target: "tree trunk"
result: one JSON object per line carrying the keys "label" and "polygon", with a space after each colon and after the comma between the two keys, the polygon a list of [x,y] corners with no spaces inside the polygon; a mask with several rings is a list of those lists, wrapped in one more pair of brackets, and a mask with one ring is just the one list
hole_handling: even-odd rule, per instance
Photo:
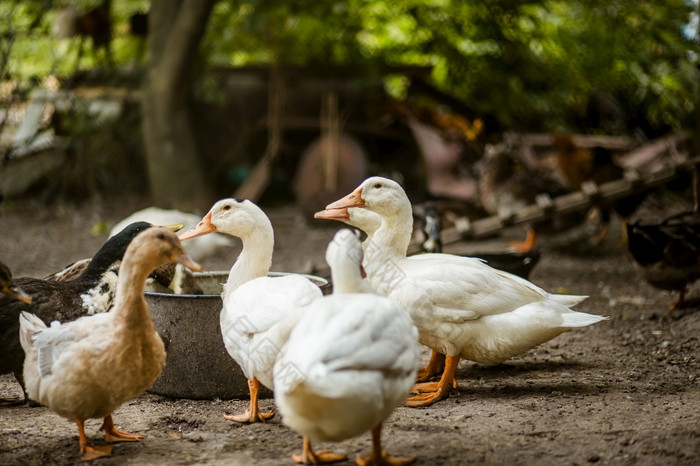
{"label": "tree trunk", "polygon": [[147,157],[147,163],[151,194],[156,205],[192,211],[207,210],[213,201],[213,193],[206,180],[200,161],[198,146],[190,115],[190,100],[192,85],[192,66],[215,0],[152,0],[149,16],[148,59],[147,73],[142,86],[142,127]]}

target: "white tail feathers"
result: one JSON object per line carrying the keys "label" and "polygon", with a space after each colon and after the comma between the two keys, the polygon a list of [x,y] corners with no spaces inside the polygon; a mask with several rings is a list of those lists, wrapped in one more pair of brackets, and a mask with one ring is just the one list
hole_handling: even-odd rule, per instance
{"label": "white tail feathers", "polygon": [[561,314],[562,320],[561,326],[569,328],[579,327],[583,327],[594,324],[603,320],[608,320],[610,317],[585,313],[581,312],[572,311]]}
{"label": "white tail feathers", "polygon": [[572,307],[586,300],[590,296],[580,295],[571,295],[557,294],[553,294],[549,296],[556,302],[567,307]]}
{"label": "white tail feathers", "polygon": [[20,343],[26,354],[33,347],[32,336],[36,333],[47,328],[44,322],[40,318],[33,314],[25,311],[22,311],[19,318],[20,326]]}
{"label": "white tail feathers", "polygon": [[[571,310],[561,314],[562,320],[561,326],[569,328],[579,327],[583,327],[594,324],[603,320],[607,320],[609,317],[590,314]],[[582,295],[573,295],[555,294],[550,297],[559,304],[568,307],[572,307],[580,303],[588,298],[588,296]]]}

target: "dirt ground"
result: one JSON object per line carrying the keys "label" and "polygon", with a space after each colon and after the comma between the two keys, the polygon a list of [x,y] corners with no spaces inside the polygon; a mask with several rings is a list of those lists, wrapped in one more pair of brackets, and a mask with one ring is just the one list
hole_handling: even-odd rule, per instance
{"label": "dirt ground", "polygon": [[[417,455],[417,465],[500,464],[532,464],[583,465],[587,464],[700,465],[700,284],[690,289],[691,308],[671,314],[666,308],[676,297],[642,282],[628,259],[616,226],[602,245],[583,254],[546,249],[530,280],[550,291],[590,295],[579,308],[611,319],[587,328],[574,330],[500,366],[486,367],[463,360],[458,371],[459,394],[425,409],[398,408],[384,425],[384,447],[395,455]],[[278,415],[267,424],[237,425],[223,419],[221,414],[244,411],[248,400],[177,400],[146,394],[121,407],[113,417],[118,428],[147,435],[141,442],[117,444],[112,457],[94,462],[100,464],[170,465],[174,464],[269,465],[291,464],[290,453],[301,448],[301,437],[283,425]],[[76,209],[68,206],[48,208],[34,201],[6,202],[0,205],[0,259],[13,269],[15,276],[44,276],[75,260],[93,255],[108,235],[98,230],[103,221],[109,226],[141,206],[138,199],[116,204],[95,200]],[[77,428],[44,407],[0,407],[0,465],[79,464]],[[268,209],[276,230],[277,242],[273,270],[309,273],[324,267],[323,252],[336,228],[309,228],[295,208]],[[366,435],[334,445],[316,445],[348,453],[350,458],[370,452],[370,437]],[[471,252],[505,244],[505,237],[488,242],[474,242],[451,246],[452,251]],[[238,252],[234,249],[204,264],[208,270],[229,269]],[[20,395],[19,387],[10,376],[1,376],[0,396]],[[88,436],[102,443],[98,420],[87,422]],[[274,401],[262,400],[263,409],[273,408]]]}

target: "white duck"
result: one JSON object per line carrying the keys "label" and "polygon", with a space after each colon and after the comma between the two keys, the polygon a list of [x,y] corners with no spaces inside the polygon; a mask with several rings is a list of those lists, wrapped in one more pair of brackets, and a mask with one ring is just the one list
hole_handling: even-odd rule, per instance
{"label": "white duck", "polygon": [[357,459],[358,464],[409,464],[415,457],[392,457],[381,451],[381,424],[397,406],[404,402],[413,384],[419,360],[417,332],[405,310],[395,301],[373,294],[360,275],[362,252],[359,239],[350,230],[344,229],[338,232],[327,248],[326,259],[331,268],[335,293],[312,302],[292,331],[275,364],[275,398],[284,423],[304,436],[303,454],[291,456],[295,462],[308,464],[342,461],[346,457],[329,451],[313,452],[310,441],[341,441],[372,429],[373,449],[369,457]]}
{"label": "white duck", "polygon": [[248,380],[250,395],[250,406],[244,414],[223,417],[231,421],[249,423],[267,420],[273,416],[273,412],[264,413],[259,410],[258,403],[259,382],[272,390],[273,386],[272,370],[277,353],[285,342],[301,308],[323,295],[319,287],[301,275],[289,275],[278,277],[268,277],[274,246],[274,235],[272,226],[268,218],[260,208],[248,200],[224,199],[217,202],[195,227],[179,236],[182,241],[216,231],[239,237],[242,242],[242,251],[231,269],[222,293],[223,307],[220,316],[220,325],[225,347],[233,359],[238,363]]}
{"label": "white duck", "polygon": [[[319,219],[337,220],[359,229],[365,232],[367,236],[362,243],[362,248],[365,252],[368,247],[373,248],[382,246],[372,242],[374,235],[381,225],[382,221],[382,217],[378,214],[365,208],[355,207],[343,207],[345,208],[329,209],[315,213],[314,218]],[[418,371],[416,382],[424,382],[442,374],[445,364],[445,355],[433,350],[429,363]],[[403,254],[407,254],[408,246],[410,242],[410,237]],[[367,277],[363,267],[362,272],[363,277]],[[454,388],[457,388],[456,379],[453,383]],[[369,255],[373,255],[371,249]]]}
{"label": "white duck", "polygon": [[113,446],[90,446],[83,430],[85,419],[103,418],[102,429],[108,442],[135,441],[145,436],[120,431],[114,428],[112,414],[119,406],[143,393],[158,377],[165,363],[165,352],[162,340],[154,329],[144,295],[145,283],[150,271],[167,262],[176,261],[193,269],[201,269],[185,253],[174,233],[160,228],[151,228],[136,236],[127,249],[121,265],[113,308],[110,312],[87,316],[62,325],[55,321],[48,329],[43,321],[33,314],[23,311],[20,316],[20,342],[26,354],[24,365],[24,379],[29,397],[47,406],[58,414],[76,422],[79,432],[80,451],[83,461],[110,455]]}
{"label": "white duck", "polygon": [[439,382],[421,384],[414,387],[420,394],[408,400],[407,406],[426,406],[448,396],[460,357],[486,364],[495,364],[522,353],[574,327],[586,326],[607,319],[603,317],[574,311],[568,308],[582,301],[587,297],[550,294],[526,280],[514,275],[494,269],[479,259],[445,254],[427,254],[405,257],[411,236],[413,219],[410,201],[398,183],[382,177],[370,177],[346,197],[329,205],[327,209],[359,207],[378,213],[382,218],[382,225],[375,233],[367,249],[363,264],[373,289],[379,294],[395,299],[410,311],[414,324],[418,327],[421,343],[446,356],[445,369]]}
{"label": "white duck", "polygon": [[[201,215],[170,209],[166,209],[151,206],[135,212],[130,215],[116,224],[110,232],[110,238],[118,233],[125,227],[133,222],[144,221],[157,225],[182,224],[184,229],[189,229],[196,225],[201,219]],[[189,256],[195,260],[201,262],[218,253],[225,248],[231,248],[235,243],[231,238],[221,234],[213,234],[205,237],[194,239],[185,245],[186,250]]]}

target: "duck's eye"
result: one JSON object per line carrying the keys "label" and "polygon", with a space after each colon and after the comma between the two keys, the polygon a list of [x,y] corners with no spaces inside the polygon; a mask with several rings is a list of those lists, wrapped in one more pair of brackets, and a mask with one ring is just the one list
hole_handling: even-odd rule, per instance
{"label": "duck's eye", "polygon": [[225,210],[226,211],[231,209],[233,207],[229,204],[227,204],[223,206],[223,210]]}
{"label": "duck's eye", "polygon": [[161,233],[160,232],[157,236],[157,239],[162,240],[166,239],[165,238],[165,235]]}
{"label": "duck's eye", "polygon": [[378,189],[382,187],[382,184],[381,183],[377,183],[374,185],[375,186],[373,187]]}

